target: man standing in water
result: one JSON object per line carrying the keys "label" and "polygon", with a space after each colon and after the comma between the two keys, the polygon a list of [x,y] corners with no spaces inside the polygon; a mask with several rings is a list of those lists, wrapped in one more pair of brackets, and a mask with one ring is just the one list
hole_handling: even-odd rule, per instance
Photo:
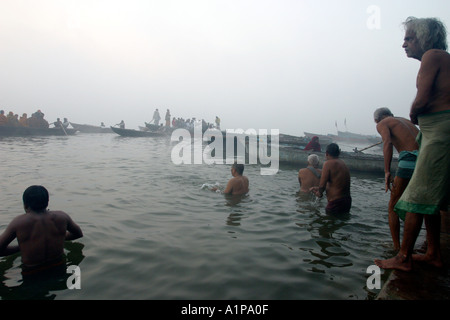
{"label": "man standing in water", "polygon": [[306,193],[310,192],[311,188],[319,185],[321,174],[321,169],[319,169],[319,159],[316,154],[312,154],[308,156],[308,166],[299,170],[298,175],[298,179],[300,186],[300,191]]}
{"label": "man standing in water", "polygon": [[[419,131],[415,125],[410,121],[404,118],[394,116],[388,108],[377,108],[374,113],[374,120],[377,124],[376,128],[382,138],[383,142],[384,167],[385,173],[385,191],[391,190],[391,194],[388,209],[388,220],[395,250],[400,250],[400,224],[398,215],[394,212],[394,207],[400,197],[404,191],[414,171],[416,159],[418,154],[418,146],[416,139]],[[393,154],[393,146],[399,154],[399,158],[398,169],[392,182],[391,174],[391,165]]]}
{"label": "man standing in water", "polygon": [[[412,122],[419,125],[420,131],[418,138],[419,146],[419,154],[416,164],[416,168],[407,187],[395,207],[395,211],[405,220],[403,237],[400,250],[395,257],[385,260],[376,259],[375,263],[380,267],[386,269],[397,269],[407,271],[412,269],[413,259],[417,261],[424,261],[439,268],[443,265],[440,250],[440,209],[447,208],[450,184],[450,56],[447,50],[446,33],[445,26],[436,18],[425,18],[421,19],[410,17],[405,22],[405,35],[403,47],[408,57],[421,61],[420,67],[417,79],[417,94],[410,110],[410,117]],[[423,220],[425,220],[427,235],[427,252],[423,255],[412,255],[414,245],[421,228]]]}
{"label": "man standing in water", "polygon": [[325,211],[330,214],[340,214],[349,213],[351,207],[352,201],[350,193],[350,173],[348,168],[343,160],[339,159],[340,151],[339,147],[336,143],[332,143],[326,147],[326,160],[323,166],[319,186],[310,189],[317,197],[322,197],[325,190],[326,192],[328,203]]}
{"label": "man standing in water", "polygon": [[[0,256],[10,255],[20,251],[23,264],[23,275],[29,275],[59,267],[64,265],[64,241],[77,239],[84,236],[79,226],[63,211],[51,211],[47,210],[49,199],[48,191],[42,186],[30,186],[23,192],[23,202],[25,213],[14,218],[0,237]],[[17,237],[18,245],[8,245]]]}
{"label": "man standing in water", "polygon": [[229,180],[225,189],[223,193],[227,194],[238,195],[242,195],[248,193],[249,189],[249,181],[247,177],[243,176],[244,166],[245,165],[241,164],[234,163],[231,169],[231,173],[233,177]]}

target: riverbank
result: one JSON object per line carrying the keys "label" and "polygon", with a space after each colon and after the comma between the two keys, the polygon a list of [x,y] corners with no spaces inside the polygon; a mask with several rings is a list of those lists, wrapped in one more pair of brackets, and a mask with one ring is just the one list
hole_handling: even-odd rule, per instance
{"label": "riverbank", "polygon": [[392,271],[377,297],[377,300],[445,300],[450,299],[450,215],[448,213],[442,217],[441,238],[441,251],[444,267],[440,269],[422,264],[415,263],[412,272],[404,272],[396,270]]}

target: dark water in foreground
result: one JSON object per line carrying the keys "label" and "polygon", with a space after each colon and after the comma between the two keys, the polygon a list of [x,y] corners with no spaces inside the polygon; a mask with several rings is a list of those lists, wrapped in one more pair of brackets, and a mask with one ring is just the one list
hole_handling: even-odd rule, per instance
{"label": "dark water in foreground", "polygon": [[207,188],[212,185],[224,186],[230,177],[230,165],[174,165],[170,159],[171,145],[169,139],[141,138],[124,138],[114,134],[81,134],[69,137],[5,138],[0,140],[2,179],[0,185],[0,231],[4,230],[13,217],[23,212],[21,196],[27,186],[42,183],[50,192],[50,209],[66,210],[82,229],[85,237],[65,246],[69,264],[78,264],[81,274],[81,289],[69,290],[63,281],[46,288],[26,288],[22,281],[19,255],[0,259],[1,298],[108,299],[372,299],[379,290],[366,288],[367,268],[373,264],[373,258],[392,256],[387,217],[388,194],[384,192],[383,176],[352,175],[353,208],[349,216],[335,217],[324,214],[326,201],[298,195],[297,168],[282,166],[276,176],[262,176],[257,165],[246,165],[245,174],[250,178],[250,194],[242,198],[228,198]]}

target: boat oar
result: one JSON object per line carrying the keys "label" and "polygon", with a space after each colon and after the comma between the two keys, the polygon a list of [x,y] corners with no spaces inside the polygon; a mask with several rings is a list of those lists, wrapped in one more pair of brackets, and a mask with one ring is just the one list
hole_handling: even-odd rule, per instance
{"label": "boat oar", "polygon": [[[67,133],[62,124],[59,125],[59,126],[65,134],[67,137]],[[58,127],[54,124],[53,124],[56,129]]]}
{"label": "boat oar", "polygon": [[61,127],[66,136],[67,136],[67,133],[63,125],[61,123]]}
{"label": "boat oar", "polygon": [[354,149],[355,152],[361,152],[368,149],[381,144],[384,142],[382,141],[379,142],[367,147],[360,150],[357,150],[357,148]]}

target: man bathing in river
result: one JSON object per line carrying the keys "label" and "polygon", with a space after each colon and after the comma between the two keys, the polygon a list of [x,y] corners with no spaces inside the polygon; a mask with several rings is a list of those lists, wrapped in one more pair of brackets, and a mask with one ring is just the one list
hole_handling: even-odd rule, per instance
{"label": "man bathing in river", "polygon": [[321,175],[321,169],[319,169],[319,159],[316,154],[312,154],[308,156],[308,163],[307,167],[299,170],[298,175],[298,179],[300,186],[300,191],[306,193],[310,192],[310,189],[313,187],[319,186],[320,179]]}
{"label": "man bathing in river", "polygon": [[244,170],[244,166],[245,165],[241,164],[234,163],[231,169],[231,173],[233,177],[229,180],[225,189],[223,193],[227,194],[238,195],[242,195],[248,193],[249,189],[249,181],[247,177],[243,175]]}
{"label": "man bathing in river", "polygon": [[[243,164],[234,163],[231,168],[231,173],[233,177],[229,180],[225,189],[222,193],[232,195],[243,195],[249,192],[249,181],[247,177],[243,176],[244,166]],[[220,189],[216,187],[212,187],[210,191],[216,191]]]}
{"label": "man bathing in river", "polygon": [[[64,264],[64,241],[77,239],[84,236],[79,226],[71,219],[69,215],[62,211],[51,211],[47,210],[49,199],[48,191],[42,186],[30,186],[23,192],[23,202],[25,213],[14,218],[0,237],[0,256],[10,255],[20,251],[23,264],[23,275],[30,275],[55,268]],[[19,245],[9,245],[16,237]]]}
{"label": "man bathing in river", "polygon": [[[389,108],[378,108],[374,113],[374,119],[377,130],[382,137],[383,145],[384,164],[385,176],[385,191],[391,190],[390,200],[388,207],[388,220],[395,251],[400,249],[400,224],[398,215],[394,212],[394,207],[400,197],[404,191],[414,171],[416,160],[418,153],[418,146],[416,139],[419,131],[415,125],[407,119],[399,117],[394,117]],[[399,158],[398,167],[393,180],[391,176],[391,165],[394,146],[399,154]]]}
{"label": "man bathing in river", "polygon": [[350,173],[348,168],[343,160],[339,159],[340,151],[339,147],[336,143],[332,143],[326,147],[326,160],[323,166],[319,186],[310,189],[317,197],[322,197],[325,190],[328,202],[326,209],[326,212],[330,214],[342,214],[347,213],[350,211],[352,200],[350,193]]}
{"label": "man bathing in river", "polygon": [[[450,184],[450,56],[447,51],[446,32],[445,27],[439,20],[432,18],[425,18],[421,19],[410,17],[405,21],[405,36],[403,46],[408,57],[421,61],[420,67],[417,78],[417,95],[410,109],[410,118],[413,123],[419,125],[420,131],[418,138],[419,146],[419,153],[414,172],[408,185],[395,206],[395,210],[401,218],[405,220],[403,237],[400,250],[395,257],[384,260],[376,259],[375,263],[380,267],[386,269],[397,269],[407,271],[412,269],[413,260],[418,261],[424,261],[434,266],[439,267],[443,266],[440,249],[440,210],[445,210],[448,204]],[[421,228],[424,219],[426,227],[427,250],[424,255],[413,255],[414,245]]]}

